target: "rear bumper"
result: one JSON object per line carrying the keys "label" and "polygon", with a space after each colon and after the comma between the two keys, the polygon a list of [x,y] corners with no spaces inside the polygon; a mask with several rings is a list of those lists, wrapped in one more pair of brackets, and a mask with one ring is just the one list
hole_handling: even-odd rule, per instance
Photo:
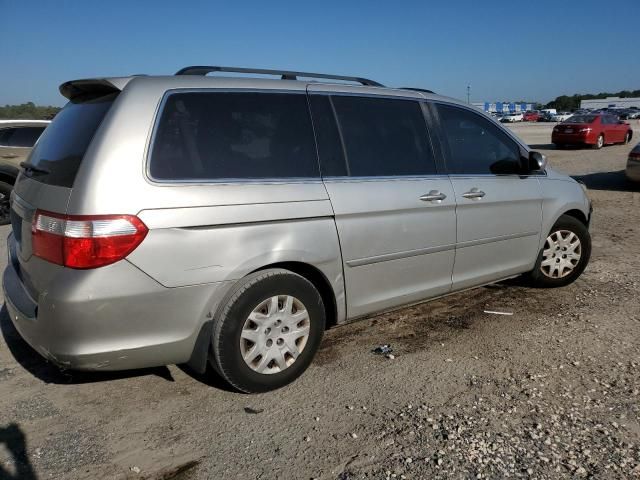
{"label": "rear bumper", "polygon": [[197,338],[209,312],[215,308],[225,289],[223,284],[211,284],[177,288],[163,287],[125,260],[99,269],[85,271],[66,269],[52,282],[52,287],[35,299],[29,295],[20,277],[13,239],[9,236],[9,261],[3,275],[3,288],[7,309],[13,324],[24,340],[41,355],[62,368],[80,370],[124,370],[187,362],[191,358]]}
{"label": "rear bumper", "polygon": [[552,133],[552,143],[558,144],[577,145],[592,145],[596,143],[596,138],[592,138],[589,135],[576,133],[577,134]]}
{"label": "rear bumper", "polygon": [[640,160],[629,159],[626,168],[625,172],[628,179],[635,182],[640,182]]}

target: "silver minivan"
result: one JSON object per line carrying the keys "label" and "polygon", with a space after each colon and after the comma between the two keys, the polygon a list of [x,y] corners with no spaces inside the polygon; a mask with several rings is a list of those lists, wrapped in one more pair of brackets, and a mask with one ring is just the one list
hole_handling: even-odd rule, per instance
{"label": "silver minivan", "polygon": [[[239,391],[258,392],[280,387],[296,379],[310,364],[325,329],[347,321],[524,274],[533,287],[556,287],[570,284],[589,263],[591,206],[582,184],[545,166],[545,158],[485,114],[461,102],[418,89],[393,89],[363,78],[294,72],[213,67],[187,67],[173,76],[140,76],[78,80],[65,83],[59,89],[69,101],[38,141],[16,183],[10,209],[13,231],[8,240],[9,262],[2,279],[8,311],[17,330],[36,351],[64,369],[115,370],[185,363],[202,373],[210,366]],[[213,72],[239,72],[243,77],[208,76]],[[267,73],[281,78],[259,78]]]}

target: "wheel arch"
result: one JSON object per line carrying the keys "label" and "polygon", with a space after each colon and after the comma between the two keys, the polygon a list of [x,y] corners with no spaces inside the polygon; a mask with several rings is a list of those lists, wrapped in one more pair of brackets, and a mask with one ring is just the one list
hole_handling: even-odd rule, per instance
{"label": "wheel arch", "polygon": [[[247,273],[243,277],[259,271],[274,268],[278,268],[286,270],[299,275],[310,281],[319,292],[323,301],[325,307],[326,319],[326,329],[336,325],[340,322],[340,315],[338,307],[338,300],[334,291],[329,281],[323,272],[315,266],[307,263],[296,261],[282,261],[263,265]],[[213,319],[209,319],[203,323],[197,335],[190,359],[188,360],[187,364],[191,369],[200,374],[204,374],[207,367],[210,349],[210,339],[213,332]],[[220,302],[224,299],[228,292],[234,282],[230,282],[229,286],[219,298]]]}
{"label": "wheel arch", "polygon": [[578,209],[572,209],[560,214],[558,217],[559,218],[563,215],[571,216],[571,217],[575,218],[585,225],[587,228],[589,225],[589,220],[585,214],[584,213],[584,212]]}
{"label": "wheel arch", "polygon": [[296,261],[285,261],[265,265],[249,273],[252,273],[272,268],[278,268],[290,271],[305,278],[313,284],[320,294],[325,308],[326,316],[326,327],[329,328],[338,324],[338,317],[337,300],[331,284],[322,271],[310,264]]}

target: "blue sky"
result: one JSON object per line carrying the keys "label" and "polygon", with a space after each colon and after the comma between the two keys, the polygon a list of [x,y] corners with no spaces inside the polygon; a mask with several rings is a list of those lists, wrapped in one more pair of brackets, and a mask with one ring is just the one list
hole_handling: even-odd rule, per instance
{"label": "blue sky", "polygon": [[98,76],[117,76],[137,73],[170,74],[187,65],[202,64],[277,68],[365,76],[390,86],[418,86],[459,98],[466,98],[466,85],[471,84],[471,101],[508,100],[549,101],[558,95],[640,88],[640,0],[595,1],[517,0],[356,2],[340,1],[225,1],[191,2],[187,0],[69,1],[0,0],[0,105],[33,101],[38,104],[62,105],[64,101],[56,89],[64,80]]}

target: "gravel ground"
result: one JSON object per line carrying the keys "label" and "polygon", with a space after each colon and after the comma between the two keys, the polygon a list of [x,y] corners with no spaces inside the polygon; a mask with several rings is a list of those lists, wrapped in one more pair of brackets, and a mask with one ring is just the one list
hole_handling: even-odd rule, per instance
{"label": "gravel ground", "polygon": [[[512,125],[519,136],[549,156],[550,164],[585,181],[594,203],[592,262],[582,277],[571,286],[553,291],[530,289],[514,281],[474,290],[333,329],[327,333],[317,359],[299,382],[278,391],[252,397],[231,392],[215,379],[204,379],[176,366],[115,374],[62,373],[42,360],[19,339],[3,308],[0,318],[0,479],[206,479],[324,478],[328,479],[393,478],[640,478],[640,258],[640,188],[627,183],[622,172],[630,146],[612,146],[599,150],[555,150],[549,145],[551,124]],[[388,343],[393,347],[393,360],[370,352],[375,346]],[[486,314],[485,309],[507,312],[514,315]],[[640,138],[640,125],[634,125],[636,138]],[[8,234],[8,227],[0,227],[1,236]]]}

